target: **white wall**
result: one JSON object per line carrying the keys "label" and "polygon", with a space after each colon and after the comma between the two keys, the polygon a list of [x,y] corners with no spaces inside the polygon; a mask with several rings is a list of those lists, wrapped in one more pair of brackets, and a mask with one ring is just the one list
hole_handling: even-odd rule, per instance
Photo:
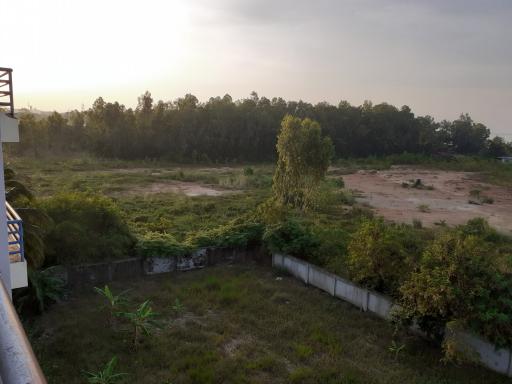
{"label": "white wall", "polygon": [[[389,319],[393,308],[397,306],[390,297],[371,291],[304,261],[290,256],[279,254],[273,254],[272,263],[274,267],[283,269],[302,281],[318,288],[334,296],[349,302],[365,311],[371,312],[384,319]],[[497,348],[492,344],[481,338],[464,331],[447,329],[447,334],[456,339],[460,347],[467,351],[471,351],[477,355],[480,364],[492,370],[512,377],[512,354],[510,350]]]}

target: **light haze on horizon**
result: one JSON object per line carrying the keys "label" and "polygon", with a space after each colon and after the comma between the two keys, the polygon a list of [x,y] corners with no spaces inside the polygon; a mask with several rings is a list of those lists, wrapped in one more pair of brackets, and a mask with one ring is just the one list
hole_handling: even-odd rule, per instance
{"label": "light haze on horizon", "polygon": [[512,140],[511,104],[512,98],[512,0],[409,1],[405,0],[214,0],[148,0],[144,1],[98,0],[2,1],[2,30],[9,34],[4,41],[0,65],[14,68],[15,103],[17,108],[32,106],[37,109],[64,111],[89,107],[97,97],[134,107],[140,94],[149,89],[155,100],[170,101],[191,92],[202,101],[228,93],[235,99],[247,97],[253,89],[261,96],[337,104],[342,99],[359,106],[367,99],[377,103],[385,101],[399,107],[406,104],[418,115],[431,115],[438,119],[453,119],[466,112],[489,127],[493,134]]}

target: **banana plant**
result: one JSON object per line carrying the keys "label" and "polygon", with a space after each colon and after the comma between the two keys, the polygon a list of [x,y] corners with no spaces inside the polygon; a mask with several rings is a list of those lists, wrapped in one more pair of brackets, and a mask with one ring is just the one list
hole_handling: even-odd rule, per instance
{"label": "banana plant", "polygon": [[134,312],[124,312],[119,314],[125,317],[132,324],[134,333],[133,336],[133,344],[135,348],[137,348],[142,334],[149,335],[151,334],[151,328],[156,325],[155,317],[158,315],[154,312],[152,308],[149,300],[145,300]]}
{"label": "banana plant", "polygon": [[120,309],[123,304],[126,303],[126,291],[121,292],[121,293],[115,296],[107,284],[102,290],[102,288],[94,287],[95,291],[102,296],[107,299],[108,303],[110,317],[109,318],[110,323],[113,324],[115,321],[115,315]]}
{"label": "banana plant", "polygon": [[125,373],[116,373],[115,369],[117,362],[117,357],[114,356],[100,371],[96,372],[85,372],[87,379],[88,383],[93,384],[113,384],[119,381],[123,376],[128,375]]}
{"label": "banana plant", "polygon": [[178,315],[180,315],[183,311],[184,313],[185,308],[183,304],[178,297],[177,299],[176,297],[175,302],[172,306],[173,311]]}

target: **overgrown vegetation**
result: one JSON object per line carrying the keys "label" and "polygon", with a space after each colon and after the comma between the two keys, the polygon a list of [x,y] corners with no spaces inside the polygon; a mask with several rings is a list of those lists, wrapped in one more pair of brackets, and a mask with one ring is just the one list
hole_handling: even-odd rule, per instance
{"label": "overgrown vegetation", "polygon": [[44,210],[53,221],[54,225],[45,237],[45,248],[46,264],[67,264],[109,260],[129,255],[134,244],[134,239],[122,218],[118,208],[110,199],[96,195],[76,193],[70,193],[60,194],[43,201],[41,205]]}
{"label": "overgrown vegetation", "polygon": [[[128,374],[120,378],[119,383],[174,384],[211,383],[333,383],[376,384],[381,382],[419,384],[432,383],[469,384],[486,383],[491,384],[506,383],[508,379],[476,366],[442,364],[440,350],[417,338],[402,333],[396,334],[392,325],[362,312],[349,304],[308,288],[294,279],[285,277],[276,281],[276,271],[252,265],[250,266],[214,267],[187,273],[150,277],[137,281],[112,284],[113,293],[129,289],[127,299],[134,304],[151,299],[153,310],[158,312],[160,327],[154,330],[152,336],[141,338],[137,351],[133,350],[132,329],[128,323],[121,323],[117,331],[105,326],[106,313],[101,308],[104,299],[92,291],[54,308],[43,317],[35,319],[30,331],[34,348],[50,384],[57,383],[77,384],[84,382],[82,370],[95,372],[114,356],[119,357],[114,371]],[[178,297],[184,308],[179,317],[171,306]],[[389,350],[394,340],[400,351]]]}
{"label": "overgrown vegetation", "polygon": [[[410,225],[388,223],[376,217],[365,207],[356,203],[351,191],[346,190],[341,175],[358,167],[380,168],[403,162],[448,169],[482,171],[482,177],[491,182],[501,176],[500,184],[512,183],[512,168],[489,160],[465,157],[432,158],[417,154],[339,162],[328,172],[333,146],[315,121],[288,116],[284,119],[277,146],[279,158],[276,168],[258,165],[229,168],[180,167],[160,161],[151,160],[140,163],[121,161],[100,161],[88,159],[67,163],[31,164],[29,160],[19,163],[22,170],[38,169],[43,172],[34,176],[34,187],[44,198],[37,202],[32,199],[31,204],[41,209],[53,222],[43,234],[45,265],[99,261],[136,254],[145,257],[179,257],[206,246],[241,248],[264,245],[272,251],[287,253],[307,260],[368,287],[393,296],[402,303],[401,322],[415,322],[431,335],[438,337],[446,324],[455,321],[501,345],[512,346],[512,335],[506,325],[511,319],[510,284],[512,240],[494,231],[484,220],[474,220],[455,229],[440,225],[436,228],[426,228],[418,221]],[[132,344],[138,347],[145,329],[144,314],[151,318],[154,309],[145,301],[137,310],[123,312],[132,323],[134,334]],[[167,186],[181,186],[196,183],[214,190],[218,196],[188,196]],[[237,288],[233,285],[222,287],[218,302],[224,305],[236,301]],[[288,379],[301,381],[310,375],[308,369],[295,371]],[[416,179],[403,187],[429,190],[433,188]],[[309,348],[295,345],[295,352],[302,359],[308,359]],[[477,191],[470,196],[480,203],[491,203],[487,196]],[[392,349],[396,360],[403,352],[402,345],[393,339]],[[418,211],[430,212],[428,205],[419,204]],[[482,129],[464,119],[464,124],[478,130]],[[110,196],[98,196],[92,190],[97,190]],[[175,298],[175,307],[183,304]],[[120,312],[112,309],[111,317]]]}

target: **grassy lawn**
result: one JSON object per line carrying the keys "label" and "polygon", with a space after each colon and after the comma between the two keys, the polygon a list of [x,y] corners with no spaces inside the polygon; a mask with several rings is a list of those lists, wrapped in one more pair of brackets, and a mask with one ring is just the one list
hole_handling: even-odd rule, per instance
{"label": "grassy lawn", "polygon": [[[108,314],[101,297],[91,291],[71,298],[66,302],[56,305],[30,325],[30,334],[35,350],[50,383],[86,383],[82,370],[96,371],[115,355],[119,358],[118,370],[129,374],[123,378],[122,383],[418,383],[426,384],[467,383],[505,383],[509,380],[479,367],[442,364],[440,350],[412,336],[394,336],[391,325],[313,288],[309,288],[289,277],[278,278],[278,274],[270,269],[256,266],[225,266],[184,273],[177,273],[145,278],[134,282],[112,284],[116,292],[127,289],[131,308],[149,298],[158,316],[159,328],[153,330],[152,335],[144,338],[137,351],[132,348],[130,327],[121,323],[113,328],[107,324]],[[394,339],[397,345],[406,345],[399,354],[389,351]],[[183,310],[176,312],[172,307],[178,298],[183,305]]]}

